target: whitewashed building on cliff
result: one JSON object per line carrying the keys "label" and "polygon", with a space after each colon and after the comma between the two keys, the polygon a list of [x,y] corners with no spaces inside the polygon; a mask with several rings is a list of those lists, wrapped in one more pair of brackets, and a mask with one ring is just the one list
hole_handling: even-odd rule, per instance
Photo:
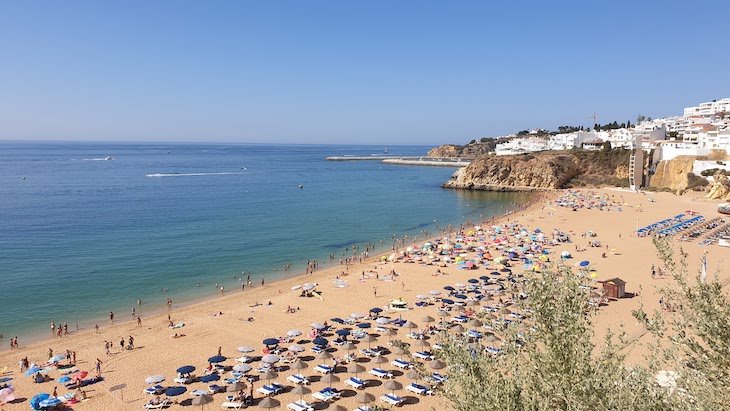
{"label": "whitewashed building on cliff", "polygon": [[548,150],[548,140],[538,137],[525,137],[523,138],[515,138],[507,142],[497,144],[495,148],[495,154],[499,156],[504,155],[511,155],[542,151]]}

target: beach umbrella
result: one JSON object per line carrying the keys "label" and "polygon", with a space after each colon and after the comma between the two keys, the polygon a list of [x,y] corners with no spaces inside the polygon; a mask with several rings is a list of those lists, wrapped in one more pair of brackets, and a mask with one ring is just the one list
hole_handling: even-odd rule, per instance
{"label": "beach umbrella", "polygon": [[480,281],[477,279],[473,278],[466,281],[469,283],[474,284],[478,284]]}
{"label": "beach umbrella", "polygon": [[214,364],[220,363],[225,361],[227,359],[225,356],[219,355],[215,355],[217,356],[210,357],[208,360],[209,363]]}
{"label": "beach umbrella", "polygon": [[35,366],[33,366],[29,368],[25,373],[26,376],[31,376],[43,371],[44,370],[39,367]]}
{"label": "beach umbrella", "polygon": [[66,355],[62,354],[61,355],[57,355],[52,357],[47,361],[50,363],[57,363],[61,361],[66,359]]}
{"label": "beach umbrella", "polygon": [[145,381],[146,384],[154,384],[159,383],[165,380],[165,377],[161,375],[154,375],[146,378]]}
{"label": "beach umbrella", "polygon": [[430,368],[435,370],[442,369],[445,367],[445,363],[443,361],[436,359],[437,360],[430,361],[429,364]]}
{"label": "beach umbrella", "polygon": [[0,404],[3,403],[9,403],[15,401],[16,397],[14,393],[14,389],[11,385],[7,387],[2,389],[0,389]]}
{"label": "beach umbrella", "polygon": [[406,374],[406,377],[412,380],[418,380],[420,379],[420,375],[416,371],[412,370]]}
{"label": "beach umbrella", "polygon": [[350,317],[354,319],[359,319],[365,317],[365,315],[364,314],[355,312],[350,314]]}
{"label": "beach umbrella", "polygon": [[375,396],[369,393],[362,391],[364,392],[359,392],[355,397],[355,401],[356,401],[361,404],[367,404],[375,400]]}
{"label": "beach umbrella", "polygon": [[174,387],[170,387],[165,390],[165,395],[169,397],[181,395],[187,391],[186,387],[180,386],[172,386]]}
{"label": "beach umbrella", "polygon": [[274,338],[267,338],[263,340],[263,344],[267,346],[273,346],[278,345],[279,341],[278,339]]}
{"label": "beach umbrella", "polygon": [[478,306],[479,304],[479,302],[475,300],[470,300],[466,302],[466,306],[471,306],[469,307]]}
{"label": "beach umbrella", "polygon": [[402,327],[408,329],[414,329],[419,327],[414,323],[409,320],[404,323]]}
{"label": "beach umbrella", "polygon": [[317,337],[319,338],[316,338],[312,341],[315,345],[324,346],[328,345],[328,340],[322,337]]}
{"label": "beach umbrella", "polygon": [[277,377],[278,375],[278,373],[272,370],[267,370],[266,372],[261,375],[261,378],[268,380],[270,380]]}
{"label": "beach umbrella", "polygon": [[67,376],[63,376],[57,379],[57,382],[64,384],[69,382],[72,381],[71,377]]}
{"label": "beach umbrella", "polygon": [[498,337],[496,337],[496,335],[490,332],[491,333],[487,333],[485,337],[485,341],[493,343],[494,342],[500,341]]}
{"label": "beach umbrella", "polygon": [[210,374],[204,375],[198,378],[199,382],[207,383],[220,380],[220,376],[216,373],[212,373]]}
{"label": "beach umbrella", "polygon": [[401,347],[399,346],[395,346],[390,350],[391,352],[392,353],[396,355],[401,355],[405,354],[405,350]]}
{"label": "beach umbrella", "polygon": [[590,262],[586,260],[582,261],[579,264],[580,267],[586,267],[590,265]]}
{"label": "beach umbrella", "polygon": [[415,346],[424,348],[428,348],[432,345],[429,342],[423,339],[418,339],[414,344]]}
{"label": "beach umbrella", "polygon": [[359,323],[358,322],[357,327],[361,329],[366,329],[371,328],[371,324],[369,323]]}
{"label": "beach umbrella", "polygon": [[453,300],[449,299],[441,299],[442,303],[449,305],[453,305],[455,302]]}
{"label": "beach umbrella", "polygon": [[348,341],[347,343],[342,346],[342,349],[349,351],[350,351],[356,348],[354,344],[353,343]]}
{"label": "beach umbrella", "polygon": [[350,335],[350,331],[347,329],[338,329],[336,332],[337,335],[342,336],[346,336]]}
{"label": "beach umbrella", "polygon": [[88,373],[87,371],[80,371],[71,375],[72,379],[78,381],[82,380],[87,377]]}
{"label": "beach umbrella", "polygon": [[373,363],[377,364],[381,364],[389,362],[388,361],[388,359],[384,356],[377,356],[373,359]]}
{"label": "beach umbrella", "polygon": [[279,361],[280,361],[280,357],[278,355],[272,354],[265,354],[261,359],[262,362],[269,364],[273,364]]}
{"label": "beach umbrella", "polygon": [[368,348],[370,348],[371,343],[376,341],[375,337],[373,335],[369,334],[362,339],[362,341],[368,343]]}
{"label": "beach umbrella", "polygon": [[316,288],[317,284],[313,283],[305,283],[302,287],[303,290],[308,291],[312,290]]}
{"label": "beach umbrella", "polygon": [[296,329],[292,329],[287,332],[287,336],[292,337],[292,338],[295,337],[299,336],[303,333],[301,331]]}
{"label": "beach umbrella", "polygon": [[245,373],[251,370],[252,368],[250,365],[246,364],[238,364],[232,367],[233,371],[244,373]]}
{"label": "beach umbrella", "polygon": [[374,313],[379,313],[383,311],[383,309],[378,307],[374,307],[370,309],[369,312]]}
{"label": "beach umbrella", "polygon": [[312,390],[302,385],[297,385],[293,390],[292,388],[291,393],[295,394],[300,396],[300,400],[302,400],[303,396],[304,395],[312,393]]}
{"label": "beach umbrella", "polygon": [[435,319],[429,316],[426,316],[422,318],[421,321],[427,323],[431,323],[435,321]]}
{"label": "beach umbrella", "polygon": [[459,333],[463,333],[465,330],[463,326],[459,324],[458,324],[453,327],[450,329],[454,332]]}
{"label": "beach umbrella", "polygon": [[507,315],[511,314],[511,312],[508,308],[504,307],[499,310],[499,313],[503,315]]}
{"label": "beach umbrella", "polygon": [[416,294],[416,299],[423,300],[428,299],[429,297],[429,296],[422,294],[418,294],[417,296]]}
{"label": "beach umbrella", "polygon": [[395,390],[399,390],[403,388],[403,386],[400,382],[391,379],[391,380],[386,381],[383,386],[386,390],[391,390],[391,393],[395,391]]}
{"label": "beach umbrella", "polygon": [[393,336],[397,335],[397,330],[392,328],[388,328],[383,334],[383,335],[388,336]]}
{"label": "beach umbrella", "polygon": [[469,320],[469,325],[476,327],[479,327],[483,325],[482,321],[476,318],[471,318],[473,319]]}
{"label": "beach umbrella", "polygon": [[316,356],[317,359],[329,359],[333,358],[332,354],[327,351],[323,351],[319,353]]}
{"label": "beach umbrella", "polygon": [[230,384],[226,387],[226,391],[229,392],[237,392],[242,390],[247,386],[241,382],[237,381],[231,384]]}
{"label": "beach umbrella", "polygon": [[335,375],[332,373],[329,374],[326,374],[320,381],[326,384],[329,389],[334,383],[340,382],[340,378]]}
{"label": "beach umbrella", "polygon": [[451,314],[445,311],[439,311],[438,314],[438,316],[442,318],[446,318],[451,317]]}
{"label": "beach umbrella", "polygon": [[460,299],[466,299],[467,297],[466,295],[462,294],[455,294],[454,297]]}
{"label": "beach umbrella", "polygon": [[302,288],[302,286],[300,285],[295,285],[291,287],[291,290],[294,291]]}
{"label": "beach umbrella", "polygon": [[237,348],[237,351],[243,353],[247,353],[254,352],[255,350],[255,349],[249,346],[241,346]]}
{"label": "beach umbrella", "polygon": [[264,397],[259,403],[259,407],[263,409],[270,409],[279,407],[281,404],[279,401],[271,397]]}
{"label": "beach umbrella", "polygon": [[388,324],[390,320],[388,318],[384,317],[379,317],[375,320],[377,324],[383,325]]}
{"label": "beach umbrella", "polygon": [[195,371],[196,368],[194,366],[190,365],[186,365],[176,369],[177,373],[182,374],[189,374]]}
{"label": "beach umbrella", "polygon": [[315,329],[320,330],[326,328],[323,324],[315,322],[313,323],[311,323],[311,327]]}
{"label": "beach umbrella", "polygon": [[194,406],[201,406],[201,410],[202,409],[204,405],[209,403],[213,401],[213,397],[207,394],[202,394],[204,395],[197,396],[192,399],[191,404]]}
{"label": "beach umbrella", "polygon": [[446,286],[442,288],[445,290],[449,291],[453,291],[456,289],[452,286]]}
{"label": "beach umbrella", "polygon": [[39,402],[40,409],[41,408],[51,408],[56,407],[62,404],[62,402],[59,398],[53,397],[49,397]]}
{"label": "beach umbrella", "polygon": [[50,394],[44,393],[39,393],[32,397],[30,401],[29,402],[31,409],[37,409],[41,408],[40,406],[40,402],[45,400],[51,397]]}
{"label": "beach umbrella", "polygon": [[288,351],[293,351],[291,352],[299,353],[305,351],[305,348],[301,345],[297,344],[293,344],[288,347]]}
{"label": "beach umbrella", "polygon": [[307,368],[308,366],[306,363],[300,360],[297,360],[292,364],[290,368],[296,370],[302,370]]}
{"label": "beach umbrella", "polygon": [[355,363],[353,363],[348,366],[347,370],[349,373],[353,373],[357,375],[361,372],[365,371],[364,367],[359,364]]}
{"label": "beach umbrella", "polygon": [[436,290],[430,290],[429,293],[430,295],[435,296],[440,295],[441,293],[440,291]]}

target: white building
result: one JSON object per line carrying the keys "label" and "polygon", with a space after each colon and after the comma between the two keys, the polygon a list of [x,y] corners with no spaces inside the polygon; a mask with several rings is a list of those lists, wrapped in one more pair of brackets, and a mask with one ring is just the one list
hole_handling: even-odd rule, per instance
{"label": "white building", "polygon": [[690,117],[694,116],[705,117],[716,117],[724,115],[730,115],[730,98],[724,98],[719,100],[715,100],[711,102],[700,103],[698,106],[684,108],[684,117]]}
{"label": "white building", "polygon": [[529,137],[525,138],[515,138],[507,142],[497,144],[495,148],[495,155],[511,155],[548,150],[548,142],[546,139],[535,137]]}

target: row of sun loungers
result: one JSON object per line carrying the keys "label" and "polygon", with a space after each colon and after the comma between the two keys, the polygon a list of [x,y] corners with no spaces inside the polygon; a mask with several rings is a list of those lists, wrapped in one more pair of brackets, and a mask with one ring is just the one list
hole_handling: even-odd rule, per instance
{"label": "row of sun loungers", "polygon": [[682,221],[679,223],[667,228],[661,230],[656,233],[657,237],[662,237],[671,236],[676,234],[680,232],[703,222],[705,218],[702,216],[698,216]]}
{"label": "row of sun loungers", "polygon": [[707,238],[700,242],[699,245],[702,246],[710,245],[718,241],[721,237],[730,236],[730,224],[725,224],[707,236]]}
{"label": "row of sun loungers", "polygon": [[637,231],[637,235],[640,237],[647,236],[651,234],[656,231],[669,227],[681,221],[685,217],[684,213],[670,218],[664,219],[660,221],[639,229]]}

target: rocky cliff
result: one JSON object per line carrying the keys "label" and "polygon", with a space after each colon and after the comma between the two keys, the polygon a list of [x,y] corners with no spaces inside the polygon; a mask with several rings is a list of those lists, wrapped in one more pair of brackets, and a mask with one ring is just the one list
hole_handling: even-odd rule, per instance
{"label": "rocky cliff", "polygon": [[719,173],[714,176],[714,183],[710,187],[708,193],[705,197],[710,199],[723,200],[730,200],[730,179],[723,174]]}
{"label": "rocky cliff", "polygon": [[688,175],[693,169],[693,164],[696,157],[690,156],[679,156],[671,160],[665,160],[661,161],[657,164],[656,169],[649,182],[649,187],[657,189],[670,189],[676,192],[682,192],[688,187]]}
{"label": "rocky cliff", "polygon": [[427,155],[430,157],[452,157],[475,158],[481,155],[487,154],[494,151],[497,143],[509,141],[509,138],[497,138],[495,139],[484,139],[481,141],[474,141],[468,144],[464,145],[447,144],[436,147],[430,150]]}
{"label": "rocky cliff", "polygon": [[483,155],[472,161],[470,165],[457,171],[443,187],[504,191],[548,189],[590,185],[626,185],[628,181],[628,150],[618,150],[587,152],[581,151],[546,152],[511,156],[501,156]]}

